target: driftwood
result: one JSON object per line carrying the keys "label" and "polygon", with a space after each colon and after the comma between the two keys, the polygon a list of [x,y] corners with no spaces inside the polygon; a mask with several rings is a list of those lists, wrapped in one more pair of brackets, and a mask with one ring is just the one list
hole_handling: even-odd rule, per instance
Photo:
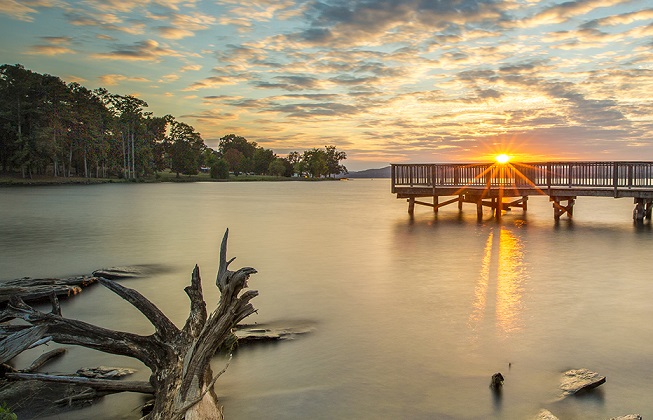
{"label": "driftwood", "polygon": [[49,278],[41,279],[23,278],[0,283],[0,306],[5,306],[9,301],[12,296],[17,296],[26,302],[33,302],[47,300],[53,292],[59,298],[63,298],[75,295],[81,292],[82,288],[97,282],[98,277],[80,276],[65,279]]}
{"label": "driftwood", "polygon": [[[209,362],[220,347],[229,340],[234,340],[232,330],[238,323],[256,311],[250,301],[259,294],[253,290],[241,292],[247,285],[247,279],[257,271],[249,267],[242,268],[234,272],[227,269],[234,258],[227,260],[228,229],[222,240],[216,284],[221,294],[217,308],[209,315],[203,295],[199,267],[195,266],[191,278],[191,284],[184,289],[190,300],[190,313],[183,328],[179,329],[156,306],[137,291],[127,288],[111,280],[99,278],[99,282],[137,308],[155,326],[155,332],[148,336],[107,329],[80,321],[64,318],[54,306],[51,314],[36,310],[17,297],[12,297],[6,309],[0,315],[1,320],[16,318],[22,319],[35,327],[44,327],[48,330],[44,335],[50,336],[55,342],[82,346],[108,353],[133,357],[143,362],[152,372],[149,382],[131,382],[129,391],[137,388],[144,392],[153,392],[155,399],[152,412],[147,415],[146,419],[222,419],[222,408],[219,403],[213,385],[222,372],[214,376]],[[123,381],[97,379],[85,383],[89,388],[102,389]],[[31,379],[64,381],[71,384],[71,377],[59,377],[31,375]],[[8,373],[13,378],[27,378],[24,373]]]}
{"label": "driftwood", "polygon": [[29,373],[34,372],[51,360],[62,355],[66,352],[66,348],[57,348],[55,349],[44,353],[35,360],[32,363],[25,371]]}

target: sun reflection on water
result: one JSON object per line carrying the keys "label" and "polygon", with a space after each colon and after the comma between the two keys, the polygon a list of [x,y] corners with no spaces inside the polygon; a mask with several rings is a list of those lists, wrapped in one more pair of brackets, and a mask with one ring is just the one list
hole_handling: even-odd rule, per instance
{"label": "sun reflection on water", "polygon": [[[480,273],[475,289],[475,294],[472,312],[469,318],[470,327],[474,329],[487,317],[494,311],[493,317],[486,320],[486,324],[493,323],[499,332],[505,335],[518,331],[522,328],[523,292],[523,286],[526,276],[524,265],[524,254],[521,240],[508,229],[502,226],[496,236],[494,231],[490,231],[484,250]],[[490,297],[494,293],[494,298]]]}

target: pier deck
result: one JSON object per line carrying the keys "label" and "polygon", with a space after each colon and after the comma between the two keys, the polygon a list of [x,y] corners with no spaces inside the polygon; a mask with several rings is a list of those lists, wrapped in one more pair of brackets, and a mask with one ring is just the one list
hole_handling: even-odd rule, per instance
{"label": "pier deck", "polygon": [[[408,211],[412,216],[416,204],[432,207],[436,213],[440,207],[457,203],[461,211],[463,203],[472,203],[476,205],[478,218],[482,217],[483,207],[490,207],[497,220],[501,218],[502,211],[517,207],[527,211],[528,197],[532,195],[547,195],[553,204],[555,220],[564,215],[572,217],[575,200],[580,196],[623,198],[633,198],[635,206],[632,217],[636,220],[651,219],[653,207],[653,162],[552,162],[514,163],[487,164],[391,164],[392,192],[400,199],[408,199]],[[421,201],[422,198],[432,198],[432,202]],[[453,197],[441,201],[441,197]]]}

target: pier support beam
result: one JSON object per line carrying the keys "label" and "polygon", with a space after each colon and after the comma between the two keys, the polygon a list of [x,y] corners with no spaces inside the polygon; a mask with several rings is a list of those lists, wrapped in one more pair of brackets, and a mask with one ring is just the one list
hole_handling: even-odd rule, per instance
{"label": "pier support beam", "polygon": [[635,207],[633,211],[633,219],[639,221],[646,219],[651,220],[653,209],[653,200],[649,199],[639,198],[634,198]]}
{"label": "pier support beam", "polygon": [[415,202],[415,198],[414,197],[410,197],[408,200],[408,214],[412,216],[414,215]]}
{"label": "pier support beam", "polygon": [[436,213],[438,212],[439,207],[438,205],[439,201],[439,197],[437,195],[433,197],[433,212]]}
{"label": "pier support beam", "polygon": [[[555,220],[559,220],[561,216],[566,213],[569,218],[573,218],[573,205],[574,207],[576,197],[564,197],[550,196],[550,201],[553,201],[554,217]],[[560,203],[564,201],[568,203],[565,205]]]}

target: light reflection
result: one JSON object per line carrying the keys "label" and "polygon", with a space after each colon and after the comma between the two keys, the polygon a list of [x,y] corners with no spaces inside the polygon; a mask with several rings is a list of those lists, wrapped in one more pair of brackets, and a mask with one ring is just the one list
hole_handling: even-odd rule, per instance
{"label": "light reflection", "polygon": [[523,254],[522,246],[520,240],[508,229],[502,228],[500,232],[497,283],[497,303],[496,307],[497,323],[500,328],[506,333],[508,333],[519,330],[521,326],[520,314],[522,309],[522,296],[523,290],[522,283],[524,279]]}
{"label": "light reflection", "polygon": [[[476,329],[483,319],[494,310],[494,319],[486,319],[485,327],[494,322],[497,329],[505,335],[518,331],[522,328],[521,314],[523,309],[522,297],[523,293],[523,286],[526,276],[523,259],[524,255],[521,240],[507,228],[501,227],[497,236],[490,230],[484,251],[479,278],[475,288],[475,298],[469,320],[470,327]],[[496,293],[494,299],[490,298],[492,293]]]}

